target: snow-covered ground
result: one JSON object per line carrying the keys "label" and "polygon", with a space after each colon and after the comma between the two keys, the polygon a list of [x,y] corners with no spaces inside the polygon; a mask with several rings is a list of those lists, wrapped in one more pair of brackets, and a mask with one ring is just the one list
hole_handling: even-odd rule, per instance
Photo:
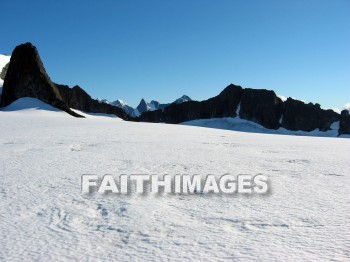
{"label": "snow-covered ground", "polygon": [[[337,137],[339,128],[339,122],[334,122],[331,126],[331,130],[324,132],[317,129],[310,132],[300,131],[291,131],[284,128],[280,128],[276,130],[267,129],[260,125],[253,122],[242,119],[238,117],[234,118],[226,117],[228,118],[222,118],[202,119],[183,122],[182,125],[194,126],[211,128],[229,130],[245,132],[261,133],[268,134],[292,135],[303,136],[308,136],[331,137]],[[341,138],[349,138],[349,135],[342,135]]]}
{"label": "snow-covered ground", "polygon": [[[349,139],[293,136],[247,133],[190,126],[127,122],[109,117],[74,118],[34,100],[24,98],[0,113],[0,261],[61,261],[72,260],[95,261],[160,260],[187,261],[192,260],[215,261],[307,261],[350,261],[350,170]],[[114,174],[214,174],[218,176],[227,173],[236,174],[264,174],[270,178],[271,192],[266,195],[215,195],[207,194],[185,195],[145,196],[133,194],[125,196],[117,195],[81,195],[81,174]],[[33,106],[37,109],[26,109]]]}

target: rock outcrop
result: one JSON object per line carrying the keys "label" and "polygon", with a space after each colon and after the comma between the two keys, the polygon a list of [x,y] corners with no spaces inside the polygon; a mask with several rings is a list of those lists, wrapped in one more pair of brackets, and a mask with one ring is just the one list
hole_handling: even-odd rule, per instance
{"label": "rock outcrop", "polygon": [[340,118],[339,135],[348,134],[350,135],[350,117],[349,110],[343,110],[341,113]]}
{"label": "rock outcrop", "polygon": [[321,131],[325,131],[329,130],[332,123],[339,120],[339,114],[338,114],[332,110],[325,110],[321,109],[320,105],[311,103],[306,104],[303,102],[289,98],[284,102],[283,118],[281,126],[289,130],[295,131],[299,130],[306,131],[311,131],[317,129]]}
{"label": "rock outcrop", "polygon": [[73,116],[78,117],[83,117],[71,110],[63,100],[56,86],[52,82],[47,74],[37,50],[31,43],[27,43],[17,46],[13,51],[5,78],[0,106],[7,106],[19,98],[26,97],[33,97],[64,111]]}
{"label": "rock outcrop", "polygon": [[279,122],[282,116],[283,104],[282,100],[278,97],[276,95],[274,91],[267,90],[263,89],[244,89],[240,104],[240,109],[239,114],[240,118],[252,121],[261,125],[269,129],[277,129],[281,126]]}

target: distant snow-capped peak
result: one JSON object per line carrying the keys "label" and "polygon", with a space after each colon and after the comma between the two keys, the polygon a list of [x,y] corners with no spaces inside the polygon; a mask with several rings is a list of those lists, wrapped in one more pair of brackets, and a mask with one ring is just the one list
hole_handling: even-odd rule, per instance
{"label": "distant snow-capped peak", "polygon": [[343,109],[345,110],[349,110],[350,112],[350,103],[347,103],[344,107]]}
{"label": "distant snow-capped peak", "polygon": [[122,100],[118,99],[111,103],[110,104],[112,105],[120,108],[124,110],[126,113],[127,114],[132,117],[136,117],[140,115],[138,111],[130,106]]}
{"label": "distant snow-capped peak", "polygon": [[190,101],[192,101],[192,100],[189,96],[185,95],[183,95],[183,96],[175,100],[174,103],[179,104]]}
{"label": "distant snow-capped peak", "polygon": [[[141,115],[142,113],[150,111],[161,110],[170,105],[171,103],[162,104],[155,100],[153,100],[150,102],[146,102],[146,100],[142,98],[139,104],[136,108],[130,107],[127,103],[122,100],[118,99],[112,102],[111,102],[106,99],[98,99],[100,98],[96,99],[101,103],[111,104],[112,105],[123,109],[129,116],[133,117],[137,117]],[[176,100],[172,103],[180,104],[185,102],[192,101],[190,97],[186,95],[184,95]]]}
{"label": "distant snow-capped peak", "polygon": [[115,106],[120,107],[128,106],[129,105],[122,100],[118,99],[113,102],[111,104]]}
{"label": "distant snow-capped peak", "polygon": [[110,103],[107,99],[103,99],[97,98],[98,102],[103,103],[110,104]]}

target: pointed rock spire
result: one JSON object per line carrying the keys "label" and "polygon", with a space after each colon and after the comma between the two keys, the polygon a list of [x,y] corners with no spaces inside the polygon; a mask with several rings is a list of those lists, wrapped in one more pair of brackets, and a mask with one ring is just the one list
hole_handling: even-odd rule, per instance
{"label": "pointed rock spire", "polygon": [[83,117],[72,111],[63,100],[56,86],[52,82],[46,72],[36,47],[30,43],[26,43],[18,46],[13,51],[5,79],[1,99],[0,106],[7,106],[19,98],[24,97],[33,97],[64,111],[73,116],[78,117]]}

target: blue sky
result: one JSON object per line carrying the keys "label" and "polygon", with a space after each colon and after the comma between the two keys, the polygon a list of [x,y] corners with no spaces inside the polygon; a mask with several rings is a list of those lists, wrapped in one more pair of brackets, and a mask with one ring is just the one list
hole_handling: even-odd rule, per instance
{"label": "blue sky", "polygon": [[245,87],[273,89],[279,95],[290,96],[307,101],[318,102],[325,108],[341,107],[350,100],[350,0],[295,0],[291,1],[231,0],[196,0],[100,1],[56,1],[52,0],[36,1],[0,0],[1,22],[0,53],[10,54],[16,45],[28,41],[37,46],[47,71],[54,82],[71,85],[80,84],[93,98],[122,99],[135,107],[142,97],[148,100],[155,99],[161,102],[170,102],[184,93],[197,100],[202,100],[216,95],[231,82]]}

